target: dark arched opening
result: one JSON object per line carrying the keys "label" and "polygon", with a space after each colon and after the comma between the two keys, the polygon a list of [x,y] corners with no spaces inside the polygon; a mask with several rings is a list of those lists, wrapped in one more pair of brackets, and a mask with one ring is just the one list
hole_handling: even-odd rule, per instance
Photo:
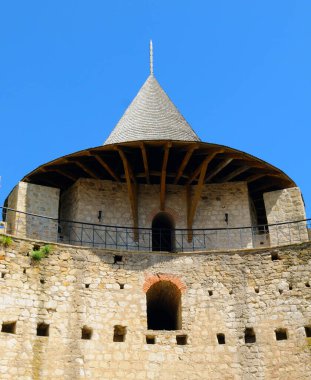
{"label": "dark arched opening", "polygon": [[159,281],[150,287],[146,294],[147,302],[147,319],[148,329],[153,330],[176,330],[181,329],[181,293],[177,286],[169,281]]}
{"label": "dark arched opening", "polygon": [[175,242],[174,223],[170,215],[164,212],[159,212],[154,218],[152,222],[152,251],[167,251],[169,252],[174,251],[175,246]]}

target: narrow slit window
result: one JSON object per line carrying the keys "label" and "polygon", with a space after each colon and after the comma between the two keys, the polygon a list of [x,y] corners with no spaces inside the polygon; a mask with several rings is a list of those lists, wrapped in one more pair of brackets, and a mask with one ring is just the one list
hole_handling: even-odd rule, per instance
{"label": "narrow slit window", "polygon": [[114,326],[114,329],[113,342],[125,342],[126,332],[126,327],[124,326],[123,326],[118,325]]}
{"label": "narrow slit window", "polygon": [[186,345],[187,343],[188,338],[187,335],[177,335],[176,337],[176,341],[177,345]]}
{"label": "narrow slit window", "polygon": [[94,331],[90,328],[86,326],[83,326],[81,333],[81,339],[86,340],[91,340],[93,332]]}
{"label": "narrow slit window", "polygon": [[44,323],[39,323],[37,326],[37,336],[46,337],[50,336],[49,335],[49,325]]}
{"label": "narrow slit window", "polygon": [[306,337],[311,338],[311,325],[309,326],[305,326],[305,331]]}
{"label": "narrow slit window", "polygon": [[13,334],[17,333],[16,332],[16,322],[3,322],[2,325],[1,332]]}
{"label": "narrow slit window", "polygon": [[225,344],[225,335],[223,333],[219,333],[218,332],[217,337],[218,344],[222,345]]}
{"label": "narrow slit window", "polygon": [[280,260],[279,254],[277,252],[273,252],[272,254],[271,252],[271,260],[274,261]]}
{"label": "narrow slit window", "polygon": [[146,342],[147,344],[151,344],[151,345],[156,343],[156,341],[155,336],[146,336]]}
{"label": "narrow slit window", "polygon": [[256,341],[256,336],[253,328],[246,328],[245,331],[244,337],[246,345],[247,344],[255,343]]}
{"label": "narrow slit window", "polygon": [[119,255],[115,255],[114,258],[114,264],[118,264],[122,262],[123,260],[123,256]]}
{"label": "narrow slit window", "polygon": [[276,340],[278,341],[283,340],[287,340],[288,338],[287,329],[281,328],[277,329],[275,331]]}

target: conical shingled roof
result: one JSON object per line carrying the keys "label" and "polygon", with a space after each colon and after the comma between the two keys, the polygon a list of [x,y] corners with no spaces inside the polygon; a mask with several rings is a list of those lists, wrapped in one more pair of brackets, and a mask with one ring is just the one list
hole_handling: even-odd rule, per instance
{"label": "conical shingled roof", "polygon": [[153,75],[151,74],[146,81],[122,117],[103,145],[132,141],[145,140],[168,140],[191,141],[201,141],[196,134],[169,98]]}

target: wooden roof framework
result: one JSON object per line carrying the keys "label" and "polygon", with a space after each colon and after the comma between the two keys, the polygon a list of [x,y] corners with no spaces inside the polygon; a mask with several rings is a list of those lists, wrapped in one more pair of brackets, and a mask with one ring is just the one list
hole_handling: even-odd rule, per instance
{"label": "wooden roof framework", "polygon": [[[43,185],[56,187],[65,190],[75,183],[80,178],[89,178],[103,180],[109,180],[126,183],[127,187],[135,234],[135,239],[138,239],[137,230],[138,226],[137,191],[139,184],[156,184],[160,186],[159,210],[165,210],[166,190],[168,184],[180,185],[185,187],[188,211],[187,220],[187,228],[191,231],[204,184],[243,181],[248,183],[249,191],[257,210],[262,210],[262,196],[263,192],[296,186],[294,182],[282,171],[259,159],[243,152],[224,146],[200,142],[164,141],[140,141],[106,145],[88,149],[65,156],[45,164],[36,169],[24,177],[22,181]],[[192,198],[190,188],[194,184],[194,193]],[[188,239],[191,240],[191,233],[189,233]]]}

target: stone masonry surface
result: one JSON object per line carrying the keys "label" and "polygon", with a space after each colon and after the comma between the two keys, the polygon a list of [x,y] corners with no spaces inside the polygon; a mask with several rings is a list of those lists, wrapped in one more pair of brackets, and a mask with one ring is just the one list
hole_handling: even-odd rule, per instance
{"label": "stone masonry surface", "polygon": [[[16,333],[0,332],[0,380],[113,379],[162,379],[166,380],[225,379],[245,380],[260,379],[304,380],[311,379],[311,341],[306,336],[306,327],[311,325],[311,277],[311,244],[307,243],[271,249],[183,254],[130,252],[125,253],[53,244],[52,254],[38,262],[33,262],[28,255],[34,244],[44,245],[40,242],[14,238],[11,247],[1,248],[0,275],[0,323],[16,322]],[[182,289],[182,329],[178,331],[147,331],[146,296],[145,291],[156,278],[170,280]],[[112,342],[115,325],[126,326],[125,342]],[[245,328],[253,328],[256,335],[256,343],[244,343]],[[49,336],[37,336],[36,331],[38,323],[49,324]],[[287,340],[276,340],[275,332],[277,328],[287,329]],[[81,332],[84,325],[93,333],[90,340],[81,339]],[[187,345],[176,345],[176,335],[187,335]],[[146,344],[146,334],[155,336],[155,344]],[[225,334],[225,344],[218,344],[217,334]]]}

